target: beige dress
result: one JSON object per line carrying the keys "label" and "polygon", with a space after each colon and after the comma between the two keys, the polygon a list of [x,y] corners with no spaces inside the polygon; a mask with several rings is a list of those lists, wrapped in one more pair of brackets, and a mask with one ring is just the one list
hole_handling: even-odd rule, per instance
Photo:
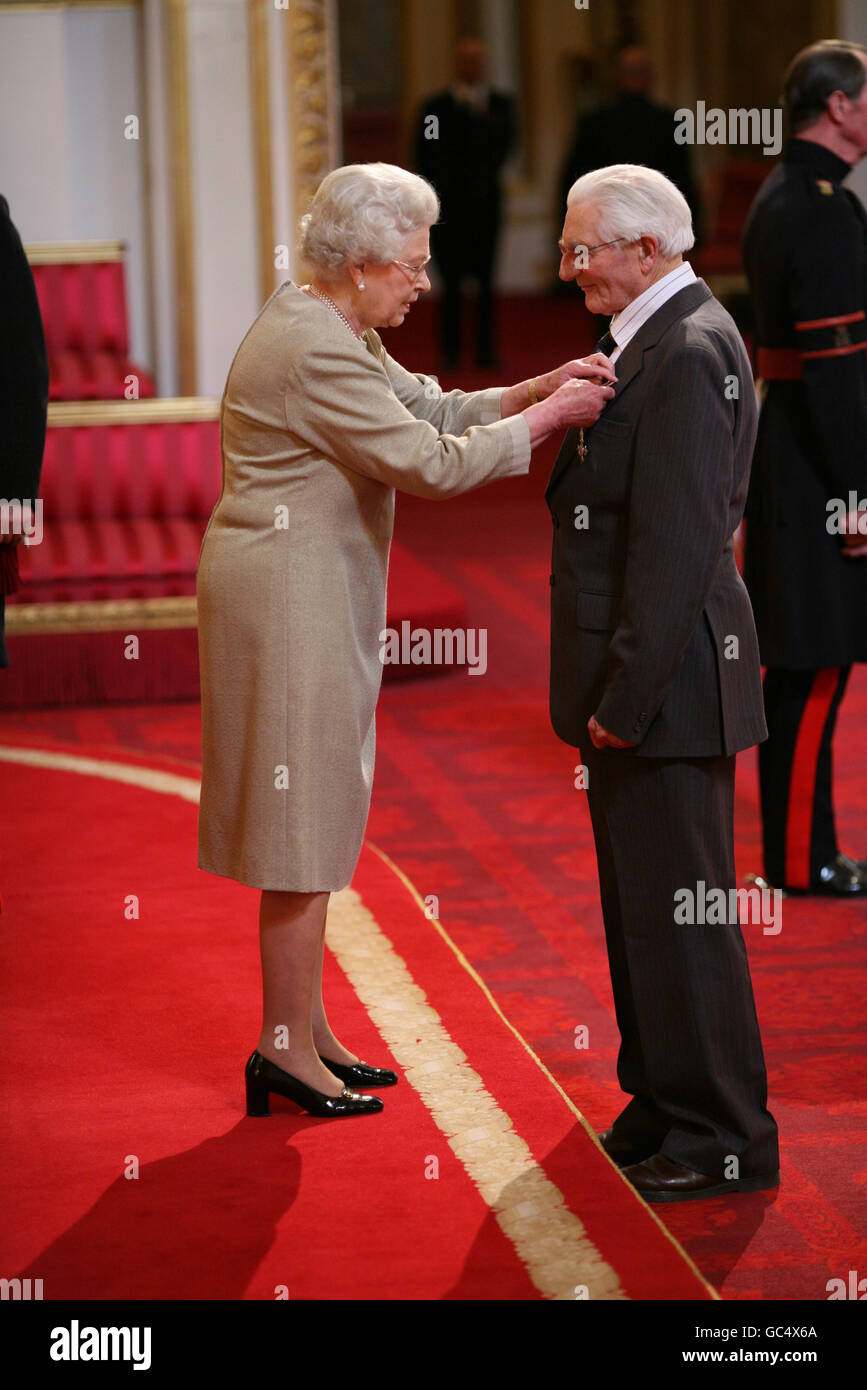
{"label": "beige dress", "polygon": [[360,342],[330,308],[287,281],[268,300],[242,342],[231,366],[222,402],[223,488],[203,538],[197,574],[198,630],[202,703],[202,784],[199,817],[199,867],[263,889],[304,891],[339,890],[352,881],[369,810],[374,765],[375,709],[382,675],[380,634],[386,625],[386,582],[396,489],[431,498],[445,498],[504,476],[528,472],[530,458],[529,428],[522,415],[500,419],[500,390],[441,393],[432,378],[410,374],[388,355],[374,330]]}

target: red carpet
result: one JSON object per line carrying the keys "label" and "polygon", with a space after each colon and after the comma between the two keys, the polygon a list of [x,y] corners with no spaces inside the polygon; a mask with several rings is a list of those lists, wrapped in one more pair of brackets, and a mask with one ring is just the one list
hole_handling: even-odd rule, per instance
{"label": "red carpet", "polygon": [[[408,997],[378,970],[372,988],[378,1008],[401,1011],[421,993],[441,1021],[409,1019],[422,1035],[396,1061],[408,1070],[380,1116],[340,1124],[299,1115],[276,1098],[270,1120],[247,1120],[242,1109],[241,1063],[258,1031],[255,892],[190,869],[196,810],[171,789],[145,789],[77,768],[32,767],[5,761],[3,779],[18,814],[6,833],[2,990],[5,1022],[3,1113],[13,1118],[3,1143],[3,1275],[41,1281],[45,1299],[271,1299],[284,1287],[292,1299],[492,1299],[574,1298],[582,1285],[593,1298],[707,1299],[710,1291],[590,1137],[580,1118],[511,1030],[390,864],[367,848],[354,885],[413,977]],[[361,1056],[390,1061],[382,1040],[344,973],[332,965],[328,987],[330,1011]],[[125,778],[147,765],[178,774],[171,759],[122,764]],[[433,1105],[421,1098],[434,1075]],[[353,920],[346,930],[356,939],[363,925]],[[104,758],[89,771],[112,772]],[[25,866],[40,863],[38,882]]]}
{"label": "red carpet", "polygon": [[[240,1067],[257,1027],[254,893],[196,871],[190,807],[150,793],[149,850],[134,806],[111,786],[100,812],[92,787],[85,807],[71,790],[46,800],[41,776],[26,780],[21,811],[10,793],[0,813],[8,989],[15,995],[6,1028],[40,1075],[9,1065],[17,1091],[6,1109],[16,1120],[23,1096],[31,1119],[14,1125],[15,1218],[1,1272],[54,1269],[58,1278],[102,1278],[111,1263],[120,1284],[146,1289],[150,1271],[116,1266],[120,1217],[133,1221],[148,1265],[166,1229],[159,1210],[180,1213],[162,1267],[187,1270],[188,1297],[271,1297],[278,1278],[340,1298],[363,1263],[365,1288],[385,1288],[392,1273],[372,1220],[348,1274],[334,1254],[334,1227],[385,1174],[390,1242],[396,1215],[421,1255],[383,1296],[479,1297],[496,1265],[498,1297],[540,1296],[463,1169],[450,1168],[448,1199],[462,1215],[458,1245],[419,1230],[419,1203],[442,1192],[450,1150],[409,1084],[398,1087],[391,1109],[419,1125],[420,1143],[397,1181],[388,1146],[369,1133],[387,1115],[356,1121],[337,1166],[322,1123],[280,1117],[281,1130],[249,1141],[240,1105]],[[488,671],[483,678],[461,673],[384,688],[378,715],[378,759],[369,834],[425,896],[436,896],[440,919],[510,1021],[593,1127],[603,1128],[621,1107],[615,1077],[616,1037],[588,813],[572,781],[577,754],[554,738],[547,717],[548,557],[551,527],[541,498],[555,444],[539,455],[529,477],[439,504],[400,497],[397,532],[402,542],[464,596],[468,624],[488,631]],[[769,1070],[770,1106],[781,1127],[783,1179],[780,1192],[655,1209],[723,1299],[827,1299],[827,1280],[867,1269],[867,1112],[863,1015],[867,905],[787,899],[779,937],[745,928]],[[496,1048],[464,1037],[464,1021],[425,977],[435,1008],[533,1153],[614,1264],[632,1297],[682,1297],[682,1269],[649,1262],[653,1293],[620,1263],[645,1249],[647,1236],[618,1208],[604,1236],[579,1172],[598,1157],[571,1110],[561,1132],[565,1102],[508,1032],[504,1077]],[[195,777],[200,749],[197,706],[180,703],[6,715],[0,744],[68,747],[123,761],[159,762]],[[863,794],[867,673],[857,666],[842,708],[835,749],[837,826],[844,851],[867,855],[867,808]],[[514,314],[506,322],[513,378],[554,365],[571,351],[586,351],[593,331],[565,301],[553,301],[550,361],[532,362]],[[760,869],[755,752],[739,758],[735,830],[739,873]],[[361,1056],[383,1057],[379,1033],[336,968],[329,997],[341,1031]],[[435,941],[431,923],[378,907],[373,911],[416,977]],[[410,368],[435,371],[430,319],[418,318],[388,346]],[[289,1164],[283,1189],[245,1187],[272,1145]],[[293,1264],[281,1237],[316,1219],[322,1243]],[[406,1173],[434,1152],[442,1157],[439,1182],[407,1190]],[[137,1154],[158,1186],[159,1201],[122,1175],[127,1154]],[[122,903],[129,892],[141,895],[141,918],[126,922]],[[311,1179],[328,1159],[329,1192]],[[230,1259],[212,1255],[226,1229]],[[50,1193],[50,1221],[40,1223],[45,1189]],[[486,1003],[494,1038],[506,1034]],[[371,894],[366,853],[358,873]],[[587,1048],[575,1048],[579,1027],[587,1028]],[[202,1185],[203,1203],[181,1200]],[[403,1124],[397,1162],[407,1164]],[[538,1104],[543,1132],[530,1128]],[[26,908],[26,925],[8,926]]]}

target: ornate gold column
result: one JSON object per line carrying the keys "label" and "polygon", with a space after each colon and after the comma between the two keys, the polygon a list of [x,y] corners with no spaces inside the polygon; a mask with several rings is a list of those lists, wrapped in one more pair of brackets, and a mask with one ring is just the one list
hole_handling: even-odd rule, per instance
{"label": "ornate gold column", "polygon": [[[336,23],[331,0],[293,0],[287,19],[288,68],[291,91],[291,178],[293,193],[293,214],[295,225],[303,214],[323,177],[335,166],[337,145],[337,100],[336,95],[337,61]],[[309,276],[309,268],[299,261],[296,273],[298,280]]]}
{"label": "ornate gold column", "polygon": [[251,100],[257,197],[257,212],[260,271],[260,291],[263,302],[269,297],[275,287],[274,248],[274,203],[272,165],[270,79],[268,48],[267,8],[271,0],[248,0]]}
{"label": "ornate gold column", "polygon": [[166,40],[169,80],[172,203],[179,391],[186,396],[196,395],[197,376],[195,322],[195,291],[193,241],[189,109],[186,0],[167,0],[166,21]]}

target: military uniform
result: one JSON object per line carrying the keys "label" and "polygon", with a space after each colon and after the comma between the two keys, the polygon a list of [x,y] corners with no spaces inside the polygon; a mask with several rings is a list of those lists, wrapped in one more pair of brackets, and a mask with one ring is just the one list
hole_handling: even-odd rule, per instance
{"label": "military uniform", "polygon": [[794,137],[753,203],[744,234],[744,260],[754,308],[758,375],[762,382],[763,399],[746,510],[744,578],[753,604],[765,676],[764,689],[769,738],[759,749],[766,878],[774,885],[804,891],[867,891],[863,865],[839,856],[832,804],[831,740],[852,663],[867,661],[867,558],[847,558],[835,521],[867,500],[867,214],[855,195],[841,184],[850,166],[822,145]]}

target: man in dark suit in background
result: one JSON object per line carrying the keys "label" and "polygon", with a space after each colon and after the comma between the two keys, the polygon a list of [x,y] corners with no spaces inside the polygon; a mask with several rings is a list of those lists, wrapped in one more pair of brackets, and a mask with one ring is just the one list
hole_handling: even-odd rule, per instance
{"label": "man in dark suit in background", "polygon": [[497,364],[492,289],[502,205],[501,172],[515,144],[514,103],[509,96],[491,89],[485,82],[485,46],[477,39],[465,39],[458,46],[455,58],[455,81],[452,87],[423,101],[418,114],[415,147],[415,169],[434,186],[441,200],[441,221],[431,229],[431,251],[445,284],[441,314],[441,349],[444,368],[453,368],[459,360],[461,341],[462,283],[469,277],[478,285],[477,364],[486,368]]}
{"label": "man in dark suit in background", "polygon": [[[49,381],[45,340],[33,276],[18,233],[12,221],[6,199],[0,196],[0,391],[0,503],[36,505],[45,440]],[[13,521],[0,522],[0,669],[10,665],[4,638],[5,595],[18,589],[17,547],[25,532],[13,529]]]}
{"label": "man in dark suit in background", "polygon": [[684,195],[692,213],[695,238],[700,239],[700,210],[688,146],[674,142],[674,111],[656,103],[650,97],[653,80],[653,68],[648,54],[637,45],[627,45],[618,50],[616,57],[616,94],[612,101],[579,117],[561,177],[562,196],[560,206],[565,205],[569,190],[577,179],[593,169],[620,163],[642,164],[660,171],[673,181]]}
{"label": "man in dark suit in background", "polygon": [[[567,433],[545,493],[554,525],[551,589],[551,719],[558,737],[581,750],[598,861],[600,891],[621,1047],[617,1077],[631,1101],[601,1138],[604,1148],[648,1201],[678,1201],[769,1187],[779,1181],[777,1127],[767,1108],[767,1078],[735,891],[733,824],[735,754],[765,738],[758,648],[750,602],[735,565],[732,537],[742,515],[757,422],[751,369],[734,322],[681,256],[693,244],[689,208],[673,184],[655,171],[627,164],[585,175],[571,190],[560,246],[562,279],[577,281],[592,313],[615,316],[600,348],[616,365],[615,395],[593,429]],[[726,909],[705,914],[702,906],[715,889]]]}

